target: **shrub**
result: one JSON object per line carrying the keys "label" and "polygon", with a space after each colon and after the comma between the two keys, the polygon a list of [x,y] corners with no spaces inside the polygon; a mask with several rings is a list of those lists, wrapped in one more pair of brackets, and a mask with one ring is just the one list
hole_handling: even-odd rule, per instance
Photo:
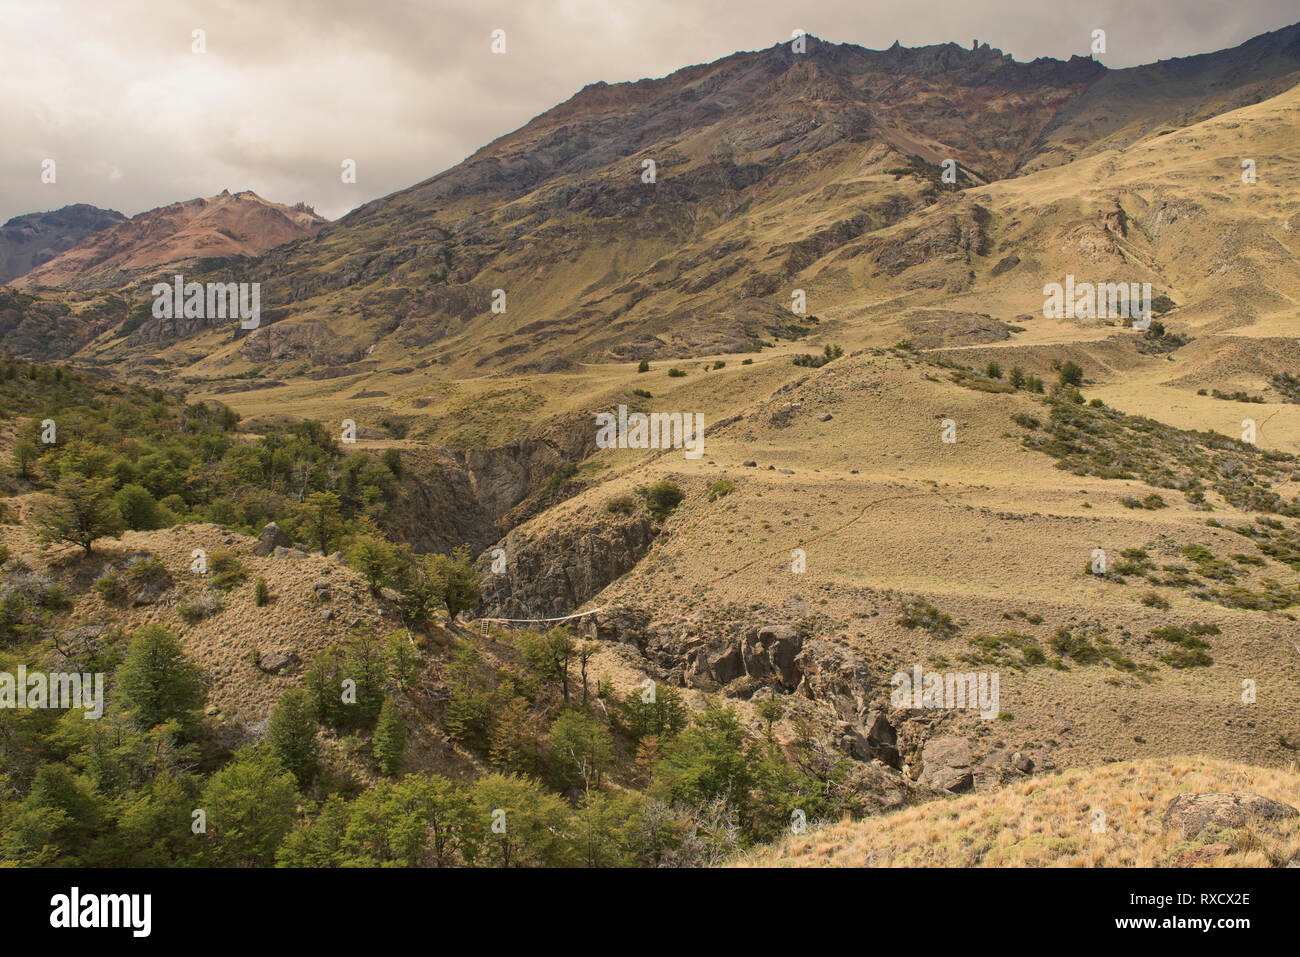
{"label": "shrub", "polygon": [[644,359],[639,362],[637,369],[637,373],[642,373],[649,372],[651,367],[648,361]]}
{"label": "shrub", "polygon": [[731,493],[735,488],[734,483],[728,480],[720,480],[713,483],[708,486],[708,501],[712,502]]}
{"label": "shrub", "polygon": [[394,448],[388,448],[382,453],[381,460],[384,465],[394,477],[400,477],[402,473],[402,461],[400,449]]}
{"label": "shrub", "polygon": [[94,582],[93,588],[103,601],[110,604],[124,604],[127,597],[127,591],[125,583],[117,572],[108,572]]}
{"label": "shrub", "polygon": [[559,489],[564,483],[578,473],[578,467],[572,463],[564,463],[551,474],[548,484],[548,489],[553,492]]}
{"label": "shrub", "polygon": [[193,625],[221,611],[222,607],[221,601],[217,596],[210,593],[203,593],[195,601],[179,605],[177,611],[181,618],[188,624]]}
{"label": "shrub", "polygon": [[269,588],[265,578],[260,577],[255,581],[254,592],[254,604],[258,607],[264,607],[268,602],[270,597]]}
{"label": "shrub", "polygon": [[942,613],[934,606],[920,599],[908,599],[901,604],[896,623],[908,629],[921,628],[937,638],[950,638],[958,632],[958,628],[948,614]]}
{"label": "shrub", "polygon": [[646,507],[652,517],[658,521],[662,521],[667,518],[684,499],[684,493],[675,483],[665,480],[654,484],[647,491]]}
{"label": "shrub", "polygon": [[637,505],[636,501],[632,495],[621,495],[610,498],[606,504],[606,508],[610,513],[628,516],[635,512]]}
{"label": "shrub", "polygon": [[212,578],[212,586],[222,591],[229,591],[245,579],[246,573],[242,567],[234,550],[223,549],[213,551],[208,560],[208,568]]}
{"label": "shrub", "polygon": [[669,369],[668,374],[669,377],[683,377],[687,375],[687,373],[679,368],[674,367]]}

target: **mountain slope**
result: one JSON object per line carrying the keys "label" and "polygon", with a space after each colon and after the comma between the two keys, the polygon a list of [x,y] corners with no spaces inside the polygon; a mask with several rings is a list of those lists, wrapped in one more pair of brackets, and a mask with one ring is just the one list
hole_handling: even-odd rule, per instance
{"label": "mountain slope", "polygon": [[303,204],[291,208],[269,202],[248,191],[232,194],[225,190],[215,197],[194,199],[147,211],[92,237],[20,277],[14,284],[26,288],[50,287],[82,290],[120,287],[138,278],[161,276],[169,269],[189,265],[201,260],[233,256],[251,257],[290,240],[312,235],[325,221]]}
{"label": "mountain slope", "polygon": [[[1112,73],[1090,59],[1019,63],[985,46],[970,51],[954,45],[875,51],[811,40],[807,55],[792,54],[787,44],[684,69],[661,79],[591,87],[432,179],[363,206],[313,237],[273,249],[252,268],[263,281],[264,327],[237,341],[225,329],[169,354],[166,335],[150,342],[169,358],[206,378],[268,367],[336,376],[409,364],[448,367],[457,375],[566,369],[575,362],[742,352],[801,333],[788,310],[794,288],[811,294],[810,314],[862,313],[867,306],[937,305],[971,292],[988,297],[976,283],[996,262],[1039,255],[1028,215],[1052,215],[1080,243],[1101,227],[1094,209],[1055,208],[1044,191],[1004,221],[989,217],[988,198],[1006,195],[980,183],[1020,183],[1016,171],[1054,166],[1087,143],[1109,150],[1068,173],[1105,184],[1116,144],[1167,130],[1174,98],[1188,123],[1289,85],[1296,75],[1295,27],[1212,56]],[[937,164],[949,157],[961,165],[957,184],[941,183]],[[1125,91],[1146,83],[1170,92],[1145,101]],[[492,308],[497,289],[505,292],[505,313]],[[655,162],[655,182],[642,181],[649,160]]]}
{"label": "mountain slope", "polygon": [[71,248],[87,237],[102,230],[125,221],[126,217],[117,211],[100,209],[88,204],[73,204],[54,211],[32,213],[13,217],[0,228],[0,282],[6,282],[39,266]]}

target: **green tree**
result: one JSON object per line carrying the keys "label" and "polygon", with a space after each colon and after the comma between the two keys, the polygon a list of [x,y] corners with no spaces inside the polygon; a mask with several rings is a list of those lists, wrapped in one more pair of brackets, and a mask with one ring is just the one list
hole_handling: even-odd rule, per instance
{"label": "green tree", "polygon": [[1084,371],[1079,365],[1072,361],[1067,361],[1062,364],[1059,373],[1059,380],[1061,385],[1079,387],[1083,382]]}
{"label": "green tree", "polygon": [[614,760],[614,745],[608,729],[588,712],[574,708],[563,711],[551,726],[551,745],[554,753],[556,770],[561,788],[567,788],[580,781],[586,791],[599,786],[603,775],[612,765]]}
{"label": "green tree", "polygon": [[379,595],[382,588],[395,583],[402,563],[402,555],[398,548],[385,540],[374,535],[361,535],[356,538],[348,554],[349,564],[365,578],[373,595]]}
{"label": "green tree", "polygon": [[768,739],[772,739],[774,723],[780,719],[784,713],[785,709],[784,705],[775,695],[762,700],[756,705],[756,710],[760,717],[766,724],[765,734]]}
{"label": "green tree", "polygon": [[33,442],[26,440],[19,440],[14,446],[12,453],[12,459],[17,476],[24,481],[30,481],[32,477],[31,467],[38,461],[40,454],[38,447]]}
{"label": "green tree", "polygon": [[558,626],[543,634],[527,632],[520,636],[519,643],[520,649],[531,670],[541,679],[547,681],[555,680],[560,682],[564,702],[569,702],[569,670],[571,662],[577,652],[577,646],[571,633],[564,626]]}
{"label": "green tree", "polygon": [[126,484],[119,489],[113,499],[127,527],[133,530],[150,530],[159,527],[160,521],[158,505],[151,493],[142,486],[135,484]]}
{"label": "green tree", "polygon": [[64,542],[81,546],[87,555],[91,554],[93,541],[102,537],[117,537],[126,527],[113,495],[111,481],[106,479],[88,479],[77,472],[64,474],[56,485],[53,499],[45,501],[34,510],[33,516],[40,541],[45,544]]}
{"label": "green tree", "polygon": [[400,712],[391,698],[386,698],[381,708],[372,742],[373,755],[382,774],[393,776],[400,772],[403,762],[406,743],[406,727]]}
{"label": "green tree", "polygon": [[352,810],[348,803],[340,795],[332,795],[327,798],[315,820],[298,822],[280,844],[276,852],[276,866],[301,868],[306,867],[320,868],[342,866],[345,857],[344,848],[345,836]]}
{"label": "green tree", "polygon": [[606,793],[592,791],[584,795],[573,820],[574,844],[580,866],[592,868],[603,867],[628,867],[637,864],[641,845],[641,814],[645,801],[643,796],[633,793]]}
{"label": "green tree", "polygon": [[74,774],[66,765],[47,763],[37,769],[30,791],[6,831],[4,852],[6,857],[27,866],[91,866],[104,862],[99,859],[106,833],[105,802],[87,777]]}
{"label": "green tree", "polygon": [[442,600],[453,622],[462,611],[469,611],[476,607],[481,596],[480,574],[473,568],[469,545],[461,545],[454,550],[451,556],[436,554],[427,557],[429,572],[442,596]]}
{"label": "green tree", "polygon": [[175,719],[188,731],[198,724],[197,710],[204,704],[205,692],[199,669],[188,660],[177,638],[161,625],[149,625],[140,629],[129,644],[126,655],[116,674],[117,695],[124,711],[130,713],[139,727],[148,728]]}
{"label": "green tree", "polygon": [[341,517],[341,503],[338,495],[332,492],[313,492],[293,510],[299,533],[307,543],[320,549],[322,556],[329,553],[331,543],[336,541],[343,532],[344,526]]}
{"label": "green tree", "polygon": [[365,866],[448,866],[458,863],[474,864],[483,833],[486,829],[464,786],[438,776],[409,775],[396,782],[382,781],[358,797],[352,808],[343,842],[347,863]]}
{"label": "green tree", "polygon": [[387,449],[382,453],[381,460],[384,465],[394,477],[400,478],[403,470],[401,453],[399,449],[392,447]]}
{"label": "green tree", "polygon": [[664,793],[669,800],[700,806],[720,798],[736,809],[744,811],[751,779],[751,773],[744,745],[746,735],[734,710],[710,700],[691,726],[663,745],[662,755],[656,770],[656,788]]}
{"label": "green tree", "polygon": [[298,794],[293,774],[285,769],[278,758],[268,749],[246,749],[238,751],[230,763],[212,775],[202,793],[200,806],[206,815],[208,861],[217,866],[267,866],[273,863],[277,848],[293,826]]}
{"label": "green tree", "polygon": [[622,702],[620,720],[631,736],[637,740],[649,737],[665,738],[675,736],[687,725],[687,710],[676,687],[666,684],[655,684],[652,690],[639,687],[630,690]]}
{"label": "green tree", "polygon": [[312,702],[309,693],[304,688],[292,688],[285,691],[270,716],[267,732],[267,741],[270,748],[286,769],[293,773],[299,785],[306,785],[315,774],[319,760],[318,726],[312,714]]}
{"label": "green tree", "polygon": [[178,777],[166,769],[155,777],[147,788],[133,793],[124,801],[118,816],[118,832],[121,858],[113,863],[139,867],[166,867],[188,862],[196,849],[191,830],[195,800]]}
{"label": "green tree", "polygon": [[542,790],[532,780],[509,775],[491,774],[478,779],[472,786],[473,814],[484,831],[483,850],[487,857],[487,863],[505,867],[550,866],[567,866],[573,862],[573,846],[568,833],[571,825],[570,815],[566,804],[559,798]]}

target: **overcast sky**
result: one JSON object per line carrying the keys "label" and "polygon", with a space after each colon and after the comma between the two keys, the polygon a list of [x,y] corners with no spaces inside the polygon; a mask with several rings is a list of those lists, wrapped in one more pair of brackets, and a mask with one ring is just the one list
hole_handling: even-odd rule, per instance
{"label": "overcast sky", "polygon": [[[279,203],[307,202],[329,218],[455,165],[479,147],[522,124],[592,82],[633,80],[788,40],[795,28],[832,41],[881,48],[980,39],[1022,60],[1087,54],[1092,29],[1106,29],[1109,52],[1098,59],[1114,68],[1222,49],[1300,19],[1295,0],[964,0],[806,0],[400,0],[0,0],[0,223],[16,214],[86,202],[132,214],[180,200],[248,189]],[[357,162],[357,183],[340,182],[340,163],[347,157]],[[506,30],[506,55],[489,50],[494,29]],[[41,183],[42,161],[56,160],[56,183]],[[205,30],[206,53],[192,52],[195,29]]]}

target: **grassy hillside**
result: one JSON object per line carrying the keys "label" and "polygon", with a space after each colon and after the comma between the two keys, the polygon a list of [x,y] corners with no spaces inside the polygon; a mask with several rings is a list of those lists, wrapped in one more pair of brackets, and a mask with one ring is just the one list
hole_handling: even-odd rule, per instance
{"label": "grassy hillside", "polygon": [[926,804],[860,822],[833,824],[803,836],[788,836],[776,845],[747,854],[733,863],[738,866],[781,867],[1162,867],[1175,866],[1266,867],[1286,863],[1300,854],[1300,823],[1294,818],[1221,830],[1188,839],[1178,832],[1162,830],[1162,814],[1175,795],[1211,791],[1247,791],[1294,805],[1299,782],[1294,765],[1287,769],[1262,769],[1198,756],[1159,760],[1147,759],[1066,771],[982,795],[971,795]]}

